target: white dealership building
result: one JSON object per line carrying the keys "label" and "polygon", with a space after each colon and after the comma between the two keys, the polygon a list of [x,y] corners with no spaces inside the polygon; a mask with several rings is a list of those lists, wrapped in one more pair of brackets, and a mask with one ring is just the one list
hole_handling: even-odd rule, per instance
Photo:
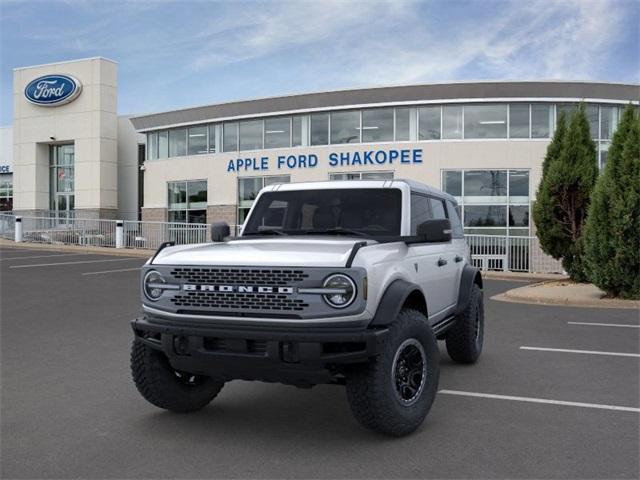
{"label": "white dealership building", "polygon": [[529,211],[540,179],[543,158],[560,111],[574,110],[580,101],[585,103],[600,166],[606,162],[607,150],[622,109],[630,103],[638,104],[640,85],[576,81],[487,81],[380,87],[301,94],[217,104],[144,115],[119,115],[117,105],[117,63],[101,57],[14,69],[13,90],[14,117],[12,128],[3,128],[0,167],[0,207],[25,215],[57,214],[63,216],[139,219],[152,221],[207,222],[222,219],[231,224],[241,224],[260,187],[274,183],[348,179],[412,179],[441,188],[459,199],[466,232],[515,236],[533,234]]}

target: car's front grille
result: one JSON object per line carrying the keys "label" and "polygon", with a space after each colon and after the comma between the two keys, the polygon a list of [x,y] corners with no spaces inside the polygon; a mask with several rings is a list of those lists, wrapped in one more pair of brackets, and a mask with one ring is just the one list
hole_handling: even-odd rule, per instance
{"label": "car's front grille", "polygon": [[213,268],[203,267],[176,267],[171,272],[171,276],[176,279],[188,283],[220,284],[229,285],[252,285],[259,286],[263,285],[276,286],[283,286],[301,282],[310,276],[302,270],[296,269],[271,269],[249,268],[244,269],[217,267]]}
{"label": "car's front grille", "polygon": [[174,296],[171,300],[176,307],[184,308],[195,307],[217,310],[288,311],[301,311],[310,305],[301,299],[288,298],[290,296],[274,293],[231,293],[191,291],[189,292],[183,292]]}

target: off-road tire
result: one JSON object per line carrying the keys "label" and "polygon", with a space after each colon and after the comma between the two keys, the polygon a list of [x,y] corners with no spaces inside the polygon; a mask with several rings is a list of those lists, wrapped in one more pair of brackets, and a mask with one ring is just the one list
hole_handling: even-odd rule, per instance
{"label": "off-road tire", "polygon": [[132,346],[131,359],[131,369],[134,382],[138,390],[147,401],[160,408],[181,413],[193,412],[202,409],[216,397],[225,383],[205,376],[197,376],[179,372],[172,368],[167,358],[163,353],[148,346],[138,341],[134,341]]}
{"label": "off-road tire", "polygon": [[447,333],[446,338],[446,347],[449,355],[455,362],[470,364],[475,363],[478,359],[482,351],[484,331],[484,314],[483,293],[479,286],[474,283],[471,291],[468,305],[465,309],[457,318],[455,323]]}
{"label": "off-road tire", "polygon": [[[374,431],[393,436],[402,436],[413,432],[422,424],[434,401],[438,386],[439,374],[439,354],[436,339],[426,318],[421,312],[410,309],[403,309],[391,325],[381,353],[367,364],[353,367],[346,375],[346,390],[351,409],[356,419],[365,427]],[[405,342],[417,340],[422,347],[426,362],[426,374],[423,386],[410,405],[401,404],[394,380],[394,360],[400,352],[399,349]]]}

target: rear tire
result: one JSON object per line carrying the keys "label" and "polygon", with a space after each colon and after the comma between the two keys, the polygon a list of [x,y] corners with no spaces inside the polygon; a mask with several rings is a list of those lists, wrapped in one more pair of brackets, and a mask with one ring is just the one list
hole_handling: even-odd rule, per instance
{"label": "rear tire", "polygon": [[437,342],[425,316],[416,310],[403,309],[391,326],[382,351],[378,357],[367,364],[356,367],[346,375],[346,387],[349,403],[354,416],[364,427],[387,435],[402,436],[413,432],[422,424],[433,403],[437,391],[439,376],[439,358]]}
{"label": "rear tire", "polygon": [[475,363],[478,359],[482,351],[483,346],[484,326],[484,316],[483,293],[479,286],[474,283],[472,288],[468,305],[465,309],[458,317],[446,336],[446,347],[449,355],[455,362],[470,364]]}
{"label": "rear tire", "polygon": [[175,412],[184,413],[200,410],[210,403],[218,394],[224,385],[224,382],[214,380],[210,377],[180,372],[172,368],[167,358],[163,353],[140,342],[134,340],[131,355],[131,369],[134,382],[138,390],[146,400],[157,407]]}

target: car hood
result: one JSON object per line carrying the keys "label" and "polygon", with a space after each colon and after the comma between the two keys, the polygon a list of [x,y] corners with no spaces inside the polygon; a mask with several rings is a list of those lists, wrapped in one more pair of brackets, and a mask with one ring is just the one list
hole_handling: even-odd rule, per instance
{"label": "car hood", "polygon": [[354,244],[363,240],[362,238],[342,237],[299,237],[277,238],[241,239],[233,240],[223,243],[214,243],[169,247],[162,250],[153,261],[153,264],[168,265],[225,265],[248,266],[305,266],[310,267],[345,266]]}

